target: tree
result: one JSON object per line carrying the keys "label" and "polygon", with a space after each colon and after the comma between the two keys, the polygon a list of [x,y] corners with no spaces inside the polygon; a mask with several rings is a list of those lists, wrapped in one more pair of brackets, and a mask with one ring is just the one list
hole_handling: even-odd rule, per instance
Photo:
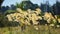
{"label": "tree", "polygon": [[37,4],[33,4],[30,0],[23,0],[21,3],[16,5],[16,7],[21,8],[23,10],[31,9],[34,10],[39,7]]}
{"label": "tree", "polygon": [[2,4],[4,0],[0,0],[0,7],[1,9],[1,4]]}
{"label": "tree", "polygon": [[55,2],[57,3],[52,6],[54,14],[56,15],[60,15],[60,11],[59,13],[60,9],[60,2],[58,1]]}

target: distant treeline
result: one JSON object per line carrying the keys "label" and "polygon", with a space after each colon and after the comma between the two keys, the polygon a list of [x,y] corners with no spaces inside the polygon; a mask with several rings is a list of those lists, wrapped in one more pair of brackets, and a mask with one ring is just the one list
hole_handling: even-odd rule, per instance
{"label": "distant treeline", "polygon": [[40,8],[43,12],[47,12],[45,11],[50,12],[55,15],[59,15],[60,14],[59,9],[60,11],[60,2],[58,1],[57,0],[55,4],[53,4],[53,6],[50,5],[48,1],[44,4],[42,2],[40,6],[38,4],[34,4],[30,1],[22,1],[22,2],[18,4],[18,3],[15,5],[11,5],[10,7],[8,6],[1,6],[1,9],[0,9],[2,13],[6,12],[8,10],[15,10],[16,8],[20,8],[24,10],[30,9],[35,10],[36,8]]}

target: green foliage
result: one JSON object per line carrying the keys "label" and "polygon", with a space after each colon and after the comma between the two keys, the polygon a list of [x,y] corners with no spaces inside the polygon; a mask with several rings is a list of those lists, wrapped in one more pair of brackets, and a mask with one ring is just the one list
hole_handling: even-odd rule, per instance
{"label": "green foliage", "polygon": [[5,15],[9,14],[14,13],[17,11],[15,10],[7,10],[5,13]]}
{"label": "green foliage", "polygon": [[57,15],[57,18],[60,18],[60,15]]}
{"label": "green foliage", "polygon": [[31,9],[34,10],[39,7],[37,4],[34,4],[30,1],[22,1],[19,5],[17,2],[16,6],[17,8],[21,8],[23,10]]}
{"label": "green foliage", "polygon": [[20,25],[18,22],[8,21],[8,20],[5,15],[1,14],[0,15],[0,27],[14,27]]}

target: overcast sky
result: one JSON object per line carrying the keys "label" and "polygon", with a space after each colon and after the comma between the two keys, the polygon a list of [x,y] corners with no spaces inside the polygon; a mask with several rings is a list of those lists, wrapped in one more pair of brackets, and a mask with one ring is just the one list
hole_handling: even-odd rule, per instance
{"label": "overcast sky", "polygon": [[[14,4],[15,6],[16,2],[19,3],[23,1],[21,0],[4,0],[3,4],[1,5],[4,6],[11,6],[9,5]],[[32,3],[40,5],[41,3],[45,3],[47,1],[45,0],[30,0]],[[49,2],[52,6],[55,2],[56,4],[56,0],[49,0]],[[60,0],[59,0],[59,1],[60,1]]]}

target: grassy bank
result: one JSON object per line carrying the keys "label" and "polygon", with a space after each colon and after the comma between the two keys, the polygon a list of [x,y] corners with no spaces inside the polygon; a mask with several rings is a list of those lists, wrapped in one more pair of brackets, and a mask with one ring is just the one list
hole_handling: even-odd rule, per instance
{"label": "grassy bank", "polygon": [[53,28],[49,26],[46,26],[40,25],[36,27],[39,29],[37,29],[33,26],[26,26],[26,28],[22,31],[20,26],[18,27],[6,27],[0,28],[0,34],[60,34],[60,28]]}

